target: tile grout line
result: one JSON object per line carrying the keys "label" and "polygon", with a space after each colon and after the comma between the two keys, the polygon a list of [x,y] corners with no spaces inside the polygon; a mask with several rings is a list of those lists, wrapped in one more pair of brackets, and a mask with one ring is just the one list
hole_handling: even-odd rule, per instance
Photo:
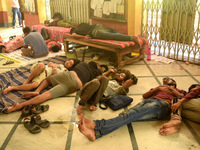
{"label": "tile grout line", "polygon": [[9,142],[15,132],[17,128],[20,123],[18,123],[22,121],[20,120],[22,120],[21,115],[18,120],[13,127],[9,133],[7,137],[3,143],[0,149],[3,150],[5,149]]}
{"label": "tile grout line", "polygon": [[[73,129],[74,125],[73,124],[69,124],[69,127],[67,139],[65,147],[65,150],[70,150],[71,146],[72,139],[73,133]],[[74,108],[72,112],[71,121],[71,122],[75,122],[76,118],[76,104],[78,103],[79,97],[79,90],[77,93],[76,91],[76,95],[74,104]]]}
{"label": "tile grout line", "polygon": [[183,118],[183,121],[192,134],[193,135],[195,139],[198,143],[200,146],[200,138],[197,134],[192,127],[185,118],[184,120]]}
{"label": "tile grout line", "polygon": [[[134,132],[134,130],[132,124],[131,123],[127,125],[130,137],[132,145],[133,150],[138,150],[139,149],[138,146]],[[159,84],[160,85],[161,84],[154,72],[152,70],[146,62],[144,59],[143,61],[149,70],[152,74],[153,76]],[[136,94],[139,95],[143,95],[141,94]],[[126,107],[125,109],[127,109]]]}

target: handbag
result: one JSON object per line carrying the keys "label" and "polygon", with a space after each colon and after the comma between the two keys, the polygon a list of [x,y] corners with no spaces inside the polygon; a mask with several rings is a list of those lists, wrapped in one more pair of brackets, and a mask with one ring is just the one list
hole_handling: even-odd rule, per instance
{"label": "handbag", "polygon": [[[108,105],[112,110],[120,110],[118,109],[123,108],[129,105],[133,100],[132,98],[125,95],[115,95],[115,96],[107,98],[105,97],[98,103],[100,103],[99,106],[101,109],[107,109]],[[102,104],[104,104],[104,107],[102,107]]]}

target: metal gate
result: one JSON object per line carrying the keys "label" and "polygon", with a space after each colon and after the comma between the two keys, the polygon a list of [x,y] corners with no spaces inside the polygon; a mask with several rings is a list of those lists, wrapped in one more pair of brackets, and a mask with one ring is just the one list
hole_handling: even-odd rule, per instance
{"label": "metal gate", "polygon": [[177,60],[186,61],[198,64],[200,64],[200,0],[143,0],[143,8],[142,29],[142,33],[148,35],[148,39],[151,50],[152,53],[158,55]]}
{"label": "metal gate", "polygon": [[46,0],[46,4],[47,14],[51,14],[52,17],[55,12],[58,12],[62,14],[64,19],[67,20],[71,20],[76,23],[80,23],[84,22],[89,23],[89,18],[88,1],[90,0]]}

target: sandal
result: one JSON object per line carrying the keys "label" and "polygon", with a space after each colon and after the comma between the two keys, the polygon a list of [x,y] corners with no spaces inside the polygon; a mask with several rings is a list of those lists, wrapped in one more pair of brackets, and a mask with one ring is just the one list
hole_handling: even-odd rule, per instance
{"label": "sandal", "polygon": [[8,60],[7,62],[2,65],[4,65],[13,64],[14,62],[15,61],[10,61]]}
{"label": "sandal", "polygon": [[43,128],[48,128],[50,126],[50,122],[46,119],[45,120],[41,120],[41,116],[40,115],[36,115],[36,117],[34,114],[32,117],[31,115],[31,120],[35,120],[33,121],[39,126]]}
{"label": "sandal", "polygon": [[33,105],[27,105],[22,109],[21,113],[22,111],[21,117],[23,118],[28,116],[32,114],[30,110],[31,110],[32,106]]}
{"label": "sandal", "polygon": [[34,114],[39,114],[45,112],[49,109],[49,105],[33,105],[32,110],[31,108],[31,113]]}
{"label": "sandal", "polygon": [[35,123],[32,119],[30,120],[29,118],[25,118],[24,120],[24,124],[25,128],[27,128],[30,133],[35,134],[41,132],[41,128],[36,124]]}

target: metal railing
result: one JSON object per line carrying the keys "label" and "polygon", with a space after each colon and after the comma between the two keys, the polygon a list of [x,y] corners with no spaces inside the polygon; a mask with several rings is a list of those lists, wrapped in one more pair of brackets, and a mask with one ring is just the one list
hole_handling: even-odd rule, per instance
{"label": "metal railing", "polygon": [[200,0],[143,0],[143,8],[142,29],[142,33],[148,36],[149,45],[152,53],[158,55],[164,56],[176,60],[186,61],[198,64],[200,64]]}

